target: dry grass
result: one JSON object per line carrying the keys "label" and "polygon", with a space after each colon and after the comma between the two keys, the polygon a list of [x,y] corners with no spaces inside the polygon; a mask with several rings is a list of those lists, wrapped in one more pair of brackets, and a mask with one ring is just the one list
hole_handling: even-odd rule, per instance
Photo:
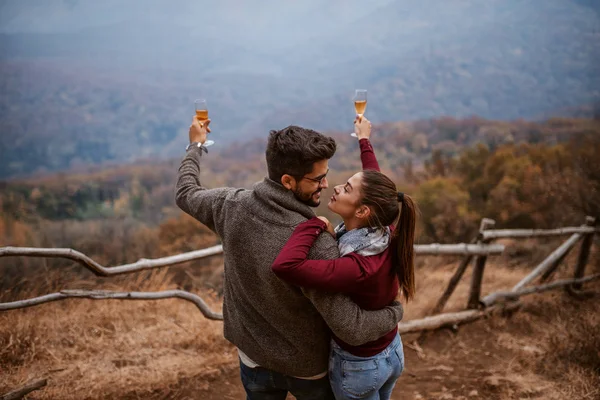
{"label": "dry grass", "polygon": [[[162,300],[154,302],[70,300],[0,314],[0,357],[2,367],[0,371],[0,393],[31,378],[50,375],[53,382],[68,382],[68,388],[51,384],[34,398],[49,399],[114,398],[118,394],[128,393],[133,390],[150,391],[178,383],[178,379],[209,373],[235,359],[231,347],[222,336],[222,323],[205,319],[192,304],[179,300]],[[153,272],[144,282],[131,282],[123,288],[116,284],[102,286],[111,289],[163,290],[177,287],[170,279],[167,270]],[[220,310],[221,302],[213,292],[204,292],[203,296],[214,310]],[[69,286],[74,287],[89,286],[89,282],[81,282]]]}
{"label": "dry grass", "polygon": [[[541,295],[525,304],[522,310],[509,320],[498,319],[494,323],[501,331],[496,336],[497,344],[511,354],[511,358],[504,371],[504,378],[513,384],[513,390],[507,390],[501,398],[594,399],[600,398],[600,333],[598,329],[600,325],[600,315],[597,311],[597,299],[590,299],[583,301],[575,300],[562,293],[557,293],[550,295]],[[596,290],[600,289],[600,285],[596,285]]]}
{"label": "dry grass", "polygon": [[[574,302],[568,302],[562,301],[552,320],[552,324],[543,336],[546,351],[536,365],[536,370],[554,381],[563,383],[558,390],[567,398],[600,399],[600,314],[596,309],[597,303],[588,302],[586,309],[582,309],[581,305]],[[546,299],[543,305],[547,307],[551,306]]]}
{"label": "dry grass", "polygon": [[[50,377],[46,389],[30,394],[29,399],[132,399],[237,398],[241,396],[239,379],[236,375],[237,355],[234,348],[222,337],[222,323],[206,320],[192,304],[179,300],[163,300],[154,302],[102,301],[73,299],[22,310],[0,313],[0,394],[33,378]],[[597,310],[597,299],[577,301],[559,292],[529,297],[522,310],[509,318],[495,317],[466,326],[457,334],[445,330],[430,337],[424,346],[423,360],[407,348],[407,374],[401,378],[394,399],[432,398],[541,399],[600,399],[600,314]],[[182,276],[188,277],[186,288],[202,295],[213,309],[221,309],[218,288],[211,290],[201,286],[191,270],[184,273],[174,268],[107,280],[73,278],[68,288],[102,288],[114,290],[162,290],[183,286]],[[418,318],[427,314],[434,305],[460,260],[430,257],[419,259],[417,298],[406,306],[406,319]],[[519,242],[517,252],[490,259],[484,277],[483,294],[509,288],[520,280],[539,259],[540,247],[536,242]],[[4,300],[31,297],[40,291],[57,290],[57,271],[47,271],[42,285],[26,284],[18,295],[4,293]],[[470,278],[468,270],[444,311],[461,310],[466,305]],[[575,250],[558,273],[558,277],[570,275],[577,252]],[[201,272],[203,277],[219,277],[218,259],[214,260],[212,270]],[[590,272],[600,269],[597,245],[590,262]],[[546,246],[548,255],[557,244],[549,242]],[[406,335],[405,344],[409,344],[417,335]],[[204,389],[214,395],[198,395]]]}

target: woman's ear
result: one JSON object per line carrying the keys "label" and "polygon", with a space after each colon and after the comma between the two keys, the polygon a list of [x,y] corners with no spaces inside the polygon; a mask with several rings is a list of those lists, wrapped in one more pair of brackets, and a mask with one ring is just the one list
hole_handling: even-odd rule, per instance
{"label": "woman's ear", "polygon": [[356,217],[362,219],[367,219],[369,218],[371,213],[371,209],[368,206],[364,205],[360,205],[355,214]]}
{"label": "woman's ear", "polygon": [[296,184],[296,179],[290,175],[286,174],[283,174],[281,178],[281,183],[286,189],[291,190],[295,190]]}

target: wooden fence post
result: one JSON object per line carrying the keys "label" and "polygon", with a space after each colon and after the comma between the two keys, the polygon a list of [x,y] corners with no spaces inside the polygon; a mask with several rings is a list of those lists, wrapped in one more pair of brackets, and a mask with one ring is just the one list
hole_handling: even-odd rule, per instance
{"label": "wooden fence post", "polygon": [[[469,255],[464,257],[462,261],[459,265],[454,274],[450,280],[446,289],[431,312],[430,315],[434,315],[440,313],[456,288],[473,257],[473,255]],[[473,239],[472,243],[476,243],[477,239]]]}
{"label": "wooden fence post", "polygon": [[[583,277],[585,272],[585,268],[589,259],[590,252],[594,237],[594,233],[590,233],[585,235],[582,242],[574,274],[574,279],[579,279]],[[588,216],[586,219],[586,225],[591,226],[595,226],[597,222],[596,218]],[[577,290],[581,290],[583,284],[577,283],[571,286],[572,289]]]}
{"label": "wooden fence post", "polygon": [[[484,270],[487,257],[486,255],[480,255],[476,259],[471,281],[470,293],[467,306],[468,309],[475,309],[479,308],[480,302],[481,288]],[[490,240],[483,239],[483,232],[487,229],[495,225],[495,221],[487,218],[483,218],[480,225],[478,244],[489,244]]]}
{"label": "wooden fence post", "polygon": [[[468,266],[474,256],[471,254],[464,257],[454,274],[450,280],[447,287],[445,291],[440,298],[435,306],[429,314],[430,316],[435,315],[441,313],[447,302],[456,288]],[[424,330],[417,339],[416,342],[419,344],[423,344],[427,337],[428,332]],[[469,243],[473,244],[477,243],[477,238],[475,238]]]}
{"label": "wooden fence post", "polygon": [[[590,248],[593,240],[594,232],[585,235],[581,246],[578,261],[576,266],[574,279],[577,279],[583,277],[586,263],[589,257]],[[553,275],[569,253],[567,251],[563,256],[556,260],[552,267],[545,272],[541,277],[540,282],[546,282]],[[586,225],[593,228],[595,224],[595,218],[588,216],[586,219]],[[578,283],[570,287],[573,289],[579,290],[582,284]]]}

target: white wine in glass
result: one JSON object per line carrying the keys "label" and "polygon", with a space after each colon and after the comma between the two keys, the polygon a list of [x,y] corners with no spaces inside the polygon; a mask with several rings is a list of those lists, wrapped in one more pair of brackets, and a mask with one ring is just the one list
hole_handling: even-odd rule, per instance
{"label": "white wine in glass", "polygon": [[[202,123],[208,120],[208,110],[207,103],[205,99],[199,99],[195,100],[195,107],[196,117],[200,123]],[[206,140],[204,144],[204,146],[208,147],[213,145],[215,142],[212,140]]]}
{"label": "white wine in glass", "polygon": [[[357,115],[362,118],[366,110],[367,104],[367,90],[360,89],[356,89],[355,94],[353,98],[355,110]],[[357,137],[356,133],[352,132],[350,136]]]}

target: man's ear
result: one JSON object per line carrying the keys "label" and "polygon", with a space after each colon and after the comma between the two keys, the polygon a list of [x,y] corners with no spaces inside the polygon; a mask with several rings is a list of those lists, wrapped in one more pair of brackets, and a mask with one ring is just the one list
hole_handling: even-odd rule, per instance
{"label": "man's ear", "polygon": [[369,218],[371,213],[371,209],[367,206],[365,205],[361,205],[357,210],[354,215],[358,218],[363,219],[367,219]]}
{"label": "man's ear", "polygon": [[295,190],[296,185],[297,183],[295,178],[290,175],[286,174],[284,174],[281,178],[281,182],[284,187],[289,190]]}

